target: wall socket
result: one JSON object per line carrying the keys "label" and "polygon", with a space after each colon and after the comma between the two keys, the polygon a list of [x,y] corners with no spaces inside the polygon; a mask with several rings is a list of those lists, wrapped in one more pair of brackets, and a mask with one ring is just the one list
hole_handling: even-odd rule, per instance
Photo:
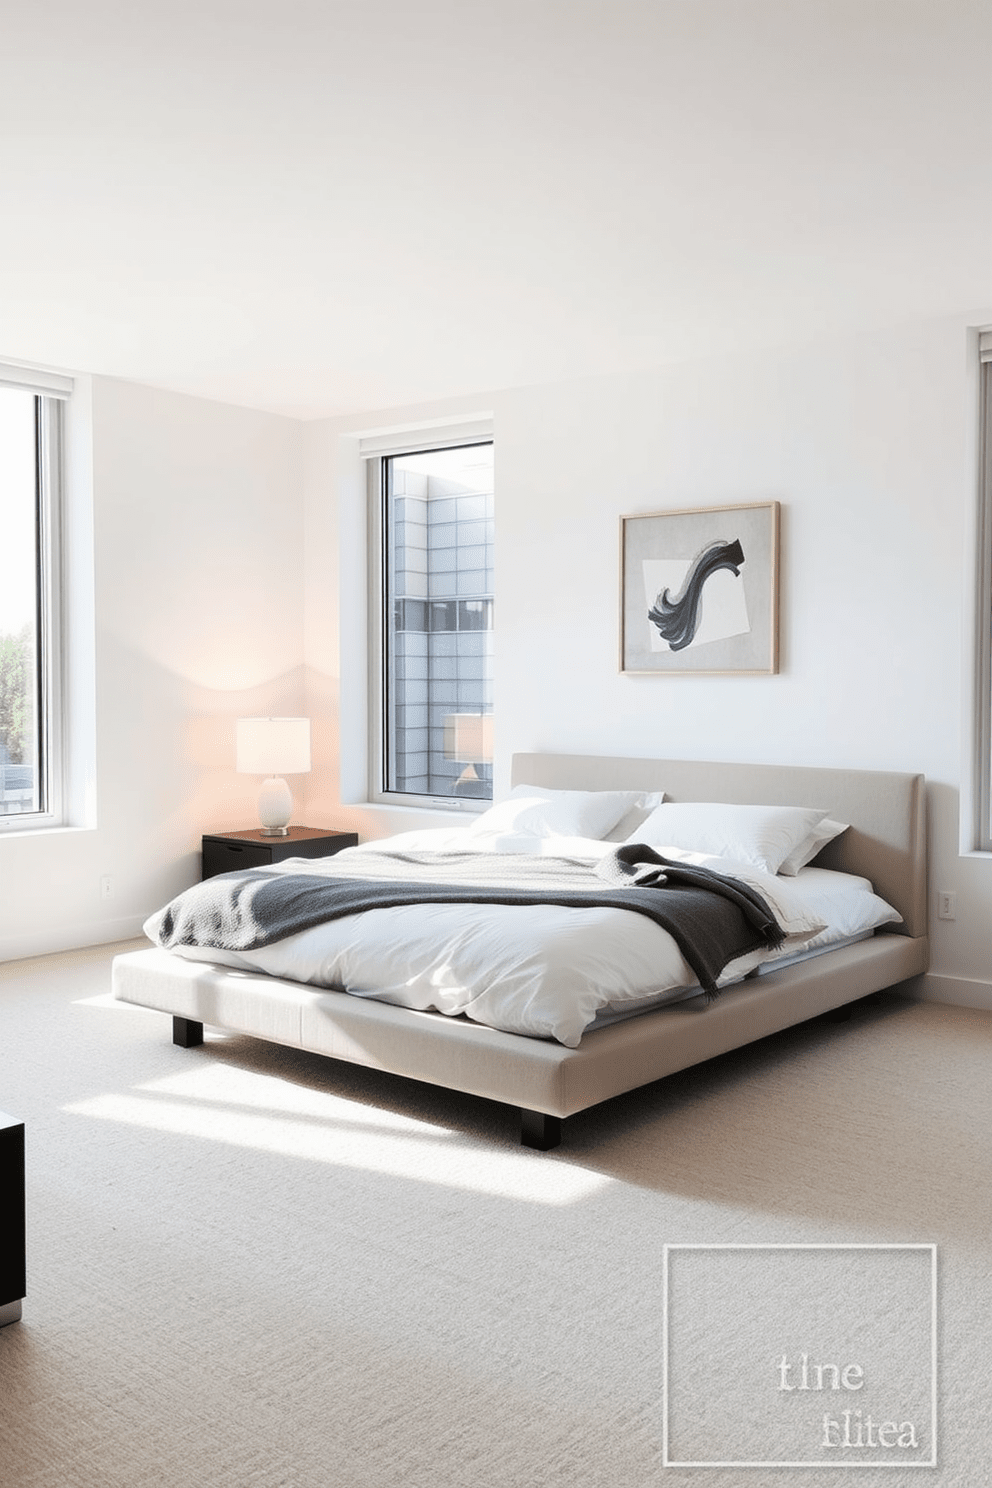
{"label": "wall socket", "polygon": [[952,921],[956,919],[956,894],[948,891],[939,891],[937,896],[938,904],[938,917],[943,920]]}
{"label": "wall socket", "polygon": [[110,875],[101,876],[100,883],[100,889],[101,899],[105,900],[113,897],[113,888],[112,879]]}

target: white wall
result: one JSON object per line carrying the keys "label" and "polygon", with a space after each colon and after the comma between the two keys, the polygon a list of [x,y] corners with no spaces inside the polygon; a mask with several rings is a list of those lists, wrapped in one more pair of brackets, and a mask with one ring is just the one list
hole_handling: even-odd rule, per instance
{"label": "white wall", "polygon": [[[72,633],[73,651],[95,654],[96,826],[0,837],[0,960],[133,935],[149,912],[197,877],[200,834],[251,822],[256,782],[233,772],[233,718],[241,713],[302,713],[302,426],[290,420],[102,378],[92,384],[92,449],[75,450],[71,475],[77,506],[88,506],[90,479],[95,593],[92,639]],[[100,878],[111,875],[113,897],[100,899]],[[86,698],[77,712],[85,734]]]}
{"label": "white wall", "polygon": [[[974,391],[967,358],[967,325],[982,317],[963,316],[774,355],[711,358],[660,372],[515,390],[493,397],[497,451],[497,788],[505,787],[511,752],[538,749],[796,763],[923,771],[932,784],[932,886],[958,893],[958,921],[934,924],[934,994],[992,1004],[992,860],[959,857],[958,793],[967,741],[962,737],[962,680],[968,665],[966,557],[974,510]],[[618,519],[621,513],[770,500],[783,503],[781,674],[765,678],[641,677],[618,674]],[[353,805],[363,739],[364,629],[358,555],[362,495],[353,436],[361,420],[316,425],[308,434],[309,563],[323,572],[322,601],[329,617],[334,592],[325,575],[337,565],[341,576],[341,618],[309,633],[322,697],[339,697],[345,786],[340,796],[330,757],[311,781],[311,799],[325,821],[348,819],[373,837],[414,820]],[[395,424],[438,415],[434,408],[397,410]]]}

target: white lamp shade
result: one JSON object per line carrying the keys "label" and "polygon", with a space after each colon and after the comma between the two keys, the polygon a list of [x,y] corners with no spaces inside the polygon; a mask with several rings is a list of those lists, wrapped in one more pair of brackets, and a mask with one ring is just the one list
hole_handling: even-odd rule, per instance
{"label": "white lamp shade", "polygon": [[306,718],[248,718],[236,720],[237,773],[243,773],[270,776],[309,772],[311,768],[310,735],[310,720]]}

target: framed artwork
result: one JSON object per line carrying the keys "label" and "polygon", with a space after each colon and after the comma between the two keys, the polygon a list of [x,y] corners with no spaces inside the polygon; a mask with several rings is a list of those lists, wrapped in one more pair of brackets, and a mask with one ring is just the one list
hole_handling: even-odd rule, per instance
{"label": "framed artwork", "polygon": [[779,502],[642,514],[621,517],[621,671],[630,673],[733,674],[770,674],[778,671],[778,586]]}

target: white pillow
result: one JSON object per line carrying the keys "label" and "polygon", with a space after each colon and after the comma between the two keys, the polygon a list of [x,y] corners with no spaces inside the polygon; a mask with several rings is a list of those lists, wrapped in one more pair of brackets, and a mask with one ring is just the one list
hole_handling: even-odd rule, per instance
{"label": "white pillow", "polygon": [[794,876],[803,868],[807,866],[826,844],[848,829],[848,825],[824,818],[813,830],[805,842],[799,845],[781,864],[778,871],[781,875]]}
{"label": "white pillow", "polygon": [[[791,880],[786,891],[792,901],[801,903],[811,915],[820,918],[826,928],[808,942],[806,949],[815,949],[869,933],[883,925],[902,922],[902,917],[896,909],[874,893],[872,885],[868,879],[834,870],[808,867]],[[771,959],[765,964],[771,969],[773,963]]]}
{"label": "white pillow", "polygon": [[617,823],[605,836],[603,840],[619,844],[627,840],[665,798],[664,790],[638,793],[636,802],[629,807]]}
{"label": "white pillow", "polygon": [[507,799],[483,813],[470,826],[468,835],[523,834],[536,837],[561,836],[601,839],[617,824],[626,812],[643,801],[645,793],[629,791],[583,791],[555,790],[522,785],[514,788]]}
{"label": "white pillow", "polygon": [[627,840],[663,848],[668,846],[730,858],[756,866],[771,874],[776,874],[782,862],[807,840],[814,828],[828,814],[823,810],[785,806],[739,805],[719,803],[684,803],[666,802],[657,807]]}

